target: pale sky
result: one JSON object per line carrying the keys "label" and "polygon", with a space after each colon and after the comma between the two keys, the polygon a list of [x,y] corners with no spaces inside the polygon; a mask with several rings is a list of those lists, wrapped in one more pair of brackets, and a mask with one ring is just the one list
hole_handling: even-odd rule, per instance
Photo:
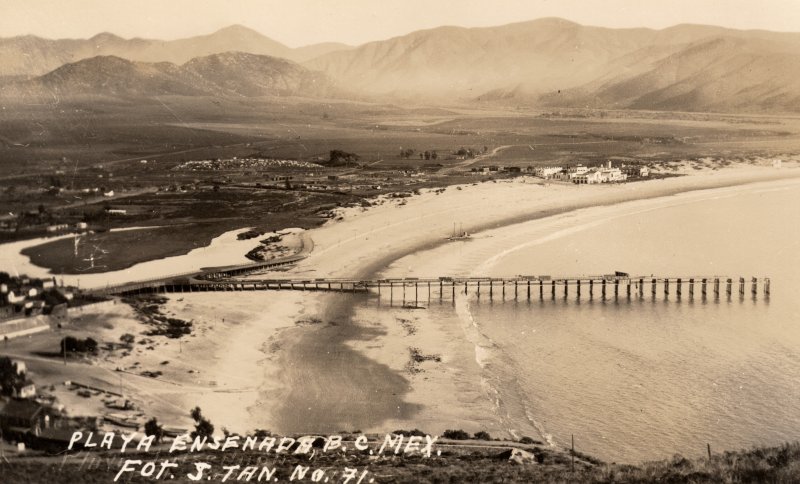
{"label": "pale sky", "polygon": [[135,37],[174,39],[209,33],[232,24],[241,24],[292,47],[327,41],[336,41],[354,45],[401,35],[417,30],[445,25],[455,25],[467,27],[493,26],[545,17],[560,17],[583,24],[611,27],[639,27],[662,28],[682,23],[710,24],[740,29],[758,29],[800,32],[800,0],[336,0],[4,0],[0,0],[0,37],[31,34],[49,38],[87,38],[106,30],[126,38]]}

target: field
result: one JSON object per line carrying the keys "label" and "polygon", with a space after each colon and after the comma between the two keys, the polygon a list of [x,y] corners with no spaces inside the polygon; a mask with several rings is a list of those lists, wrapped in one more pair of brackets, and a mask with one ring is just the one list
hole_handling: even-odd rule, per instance
{"label": "field", "polygon": [[[502,169],[488,178],[509,176],[501,167],[527,168],[532,166],[641,162],[656,166],[689,159],[699,166],[703,158],[747,159],[795,154],[800,141],[800,119],[756,116],[614,111],[574,111],[554,112],[508,109],[422,108],[349,102],[314,102],[294,98],[253,100],[164,97],[142,103],[94,99],[42,106],[6,106],[0,115],[0,242],[47,235],[47,227],[61,226],[65,231],[84,221],[95,232],[84,246],[118,247],[124,241],[106,230],[120,227],[181,225],[182,231],[153,231],[136,251],[116,251],[98,266],[87,251],[76,256],[66,242],[53,243],[30,251],[37,263],[65,272],[96,271],[127,267],[140,261],[183,253],[232,228],[252,226],[265,230],[319,225],[330,208],[357,204],[371,196],[475,181],[468,173],[471,167],[495,165]],[[191,160],[234,159],[300,160],[305,165],[192,171],[180,165]],[[357,154],[358,162],[337,166],[328,163],[331,149]],[[409,156],[400,157],[401,150],[413,150]],[[435,159],[419,155],[436,151]],[[474,156],[460,156],[462,147]]]}

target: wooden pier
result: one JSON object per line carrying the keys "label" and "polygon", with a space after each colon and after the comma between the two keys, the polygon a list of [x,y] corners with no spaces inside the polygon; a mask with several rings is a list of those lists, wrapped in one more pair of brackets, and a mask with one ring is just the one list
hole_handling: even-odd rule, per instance
{"label": "wooden pier", "polygon": [[[148,281],[103,289],[104,294],[130,295],[145,293],[175,292],[292,290],[358,293],[375,293],[379,296],[406,301],[419,301],[421,293],[424,299],[455,300],[457,292],[491,300],[497,298],[519,300],[569,299],[570,295],[578,300],[660,299],[693,300],[698,291],[700,299],[732,299],[735,288],[739,298],[744,298],[749,289],[752,298],[757,298],[760,293],[765,299],[770,297],[770,279],[753,277],[749,279],[714,276],[667,277],[639,276],[634,277],[613,275],[564,277],[539,276],[491,277],[456,277],[369,279],[328,278],[310,279],[291,278],[237,279],[213,279],[205,272],[200,278],[195,275],[168,280]],[[228,275],[226,271],[217,271],[214,276]]]}

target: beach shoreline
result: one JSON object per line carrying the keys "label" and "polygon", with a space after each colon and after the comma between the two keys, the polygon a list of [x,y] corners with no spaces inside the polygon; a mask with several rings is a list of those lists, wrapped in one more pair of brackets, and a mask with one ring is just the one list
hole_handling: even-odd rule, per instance
{"label": "beach shoreline", "polygon": [[[501,436],[533,435],[546,441],[550,438],[531,418],[531,426],[515,429],[504,428],[497,418],[476,418],[479,412],[498,407],[485,382],[481,380],[476,355],[465,359],[465,345],[437,353],[437,348],[458,337],[466,339],[465,333],[459,335],[442,328],[435,329],[435,322],[422,316],[416,325],[425,328],[424,338],[404,336],[397,327],[394,309],[382,317],[376,313],[354,314],[351,323],[357,330],[348,326],[346,342],[350,348],[367,356],[376,367],[389,368],[409,381],[409,390],[396,398],[396,407],[410,402],[419,405],[419,412],[410,418],[403,419],[389,413],[389,418],[374,413],[375,422],[368,428],[372,431],[384,431],[396,427],[409,428],[428,425],[427,431],[442,431],[446,421],[455,425],[459,422],[469,431],[486,430],[499,432]],[[314,269],[314,276],[383,277],[428,276],[445,275],[435,270],[448,264],[443,258],[437,262],[425,261],[425,271],[417,270],[407,271],[400,261],[422,252],[447,249],[450,244],[471,244],[471,241],[450,242],[430,231],[416,243],[392,245],[384,238],[373,241],[377,230],[361,237],[353,237],[347,242],[336,239],[337,235],[344,238],[351,227],[345,227],[349,220],[345,215],[345,221],[326,227],[332,233],[340,226],[339,233],[323,237],[311,232],[321,250],[289,272],[306,275]],[[660,185],[655,180],[651,190],[617,190],[603,199],[591,198],[556,207],[541,208],[533,213],[517,214],[471,227],[474,237],[481,237],[497,229],[536,224],[541,221],[567,217],[579,210],[604,210],[610,215],[626,202],[666,200],[675,195],[690,193],[689,198],[707,196],[701,191],[726,189],[736,191],[737,187],[761,183],[769,184],[787,179],[796,179],[800,173],[787,170],[780,174],[752,177],[747,174],[684,180]],[[415,345],[425,354],[438,354],[444,363],[425,366],[431,369],[423,376],[406,374],[402,361],[410,345]],[[389,250],[369,253],[373,257],[362,257],[362,251],[351,251],[347,258],[338,247],[359,241],[363,238],[373,244]],[[487,401],[473,406],[472,413],[459,411],[466,400],[474,404],[474,388],[468,389],[467,380],[481,388]],[[323,335],[307,332],[293,342],[293,349],[312,345]],[[446,365],[455,361],[459,367],[458,371],[467,376],[457,385],[452,384],[454,375]],[[350,271],[342,271],[332,263],[332,259]],[[362,223],[362,230],[369,231],[369,220]],[[349,389],[353,396],[358,394],[358,386]],[[469,392],[469,396],[460,399],[453,396]],[[301,408],[287,402],[286,408]],[[319,421],[320,428],[326,428],[325,421]],[[434,195],[424,194],[423,198],[431,199]],[[597,187],[599,191],[615,187]],[[370,382],[362,382],[362,386],[370,386]],[[323,372],[323,364],[316,368]]]}
{"label": "beach shoreline", "polygon": [[[548,437],[533,426],[510,430],[495,413],[499,405],[482,375],[475,348],[461,327],[453,328],[437,323],[429,310],[362,311],[366,295],[278,292],[246,304],[228,300],[226,294],[193,295],[196,306],[190,313],[176,295],[166,305],[177,318],[191,314],[200,319],[197,307],[213,307],[219,316],[229,312],[244,324],[221,326],[213,338],[227,342],[222,350],[214,352],[211,373],[216,381],[233,371],[251,380],[245,387],[207,387],[214,393],[206,399],[194,376],[175,376],[177,385],[193,386],[192,398],[175,399],[188,408],[198,405],[220,426],[235,431],[251,431],[259,427],[280,432],[383,431],[417,427],[424,431],[439,432],[451,426],[474,431],[487,430],[497,435]],[[800,179],[800,170],[786,165],[781,169],[747,166],[676,178],[607,186],[546,185],[539,180],[527,179],[451,187],[439,195],[432,190],[406,200],[402,207],[391,201],[367,209],[351,208],[342,210],[343,219],[306,232],[314,242],[314,250],[286,275],[308,277],[439,276],[458,269],[458,248],[476,241],[447,242],[453,223],[463,221],[474,238],[489,237],[494,230],[518,231],[520,227],[540,225],[582,211],[602,211],[610,216],[627,202],[665,200],[674,195],[748,185]],[[450,259],[427,261],[424,268],[411,268],[404,260],[419,253],[437,250],[450,252]],[[441,360],[421,362],[418,373],[407,371],[410,349]],[[208,335],[201,334],[189,345],[208,349],[214,346]],[[410,336],[397,318],[411,321],[417,330]],[[461,260],[461,270],[475,270],[471,260]],[[220,324],[209,317],[206,326]],[[161,411],[175,413],[160,404]]]}

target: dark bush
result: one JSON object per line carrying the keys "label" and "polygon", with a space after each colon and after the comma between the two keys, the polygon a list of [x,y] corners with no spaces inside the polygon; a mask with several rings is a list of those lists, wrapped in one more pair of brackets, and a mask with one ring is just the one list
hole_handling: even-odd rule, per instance
{"label": "dark bush", "polygon": [[98,342],[90,337],[83,340],[70,336],[61,339],[60,348],[60,352],[91,353],[93,354],[97,352]]}
{"label": "dark bush", "polygon": [[443,432],[442,437],[453,440],[470,440],[470,435],[466,432],[462,430],[452,430],[448,429]]}
{"label": "dark bush", "polygon": [[405,436],[405,437],[416,436],[423,437],[427,434],[418,429],[415,429],[411,430],[396,430],[392,432],[393,434]]}

